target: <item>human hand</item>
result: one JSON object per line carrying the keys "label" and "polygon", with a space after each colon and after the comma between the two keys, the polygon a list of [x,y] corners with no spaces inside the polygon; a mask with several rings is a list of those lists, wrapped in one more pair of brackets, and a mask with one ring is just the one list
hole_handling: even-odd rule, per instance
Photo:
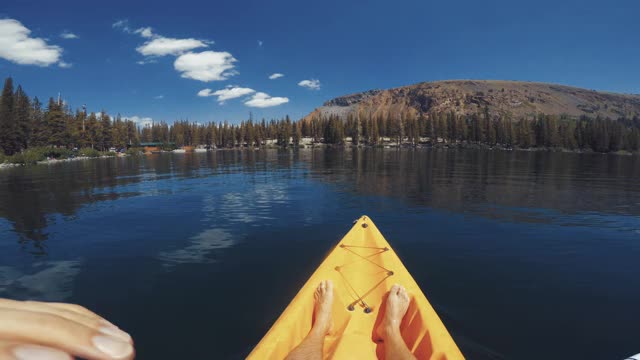
{"label": "human hand", "polygon": [[98,315],[81,306],[72,304],[29,301],[16,301],[5,299],[0,299],[0,360],[71,360],[74,356],[89,360],[133,359],[135,354],[132,337]]}

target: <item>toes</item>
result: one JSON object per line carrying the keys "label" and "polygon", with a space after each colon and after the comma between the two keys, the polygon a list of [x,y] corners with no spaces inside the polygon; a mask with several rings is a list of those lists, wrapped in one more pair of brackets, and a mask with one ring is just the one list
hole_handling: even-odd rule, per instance
{"label": "toes", "polygon": [[397,295],[400,296],[401,296],[404,291],[405,291],[403,286],[399,285],[398,284]]}
{"label": "toes", "polygon": [[391,287],[390,294],[396,295],[397,294],[400,287],[400,285],[399,284],[395,284]]}
{"label": "toes", "polygon": [[326,283],[326,289],[329,294],[332,294],[333,292],[333,281],[329,280],[327,280]]}

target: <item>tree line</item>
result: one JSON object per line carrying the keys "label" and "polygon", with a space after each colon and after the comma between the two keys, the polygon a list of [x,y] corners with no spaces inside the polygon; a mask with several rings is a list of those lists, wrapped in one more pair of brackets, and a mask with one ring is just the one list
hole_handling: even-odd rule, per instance
{"label": "tree line", "polygon": [[302,122],[301,129],[303,136],[308,136],[318,140],[323,139],[326,143],[342,144],[347,136],[355,144],[378,145],[384,140],[402,144],[417,145],[421,143],[474,143],[492,146],[527,148],[560,148],[574,150],[592,150],[597,152],[634,151],[640,150],[640,119],[637,115],[631,118],[623,117],[616,119],[583,116],[577,119],[566,115],[552,115],[540,114],[526,118],[514,119],[508,115],[496,116],[491,114],[486,106],[482,111],[468,115],[462,115],[451,112],[428,113],[417,115],[410,111],[374,116],[362,113],[348,115],[345,122],[337,116],[316,116]]}
{"label": "tree line", "polygon": [[114,119],[105,112],[87,114],[84,110],[71,111],[68,106],[59,99],[50,98],[45,108],[37,97],[30,99],[20,85],[14,92],[12,78],[6,78],[0,100],[0,147],[5,155],[13,155],[21,152],[29,148],[39,147],[90,148],[105,151],[113,147],[123,148],[128,144],[133,144],[139,142],[139,138],[137,125],[129,120],[122,119],[119,115]]}
{"label": "tree line", "polygon": [[205,146],[214,148],[253,146],[260,146],[270,143],[284,147],[300,145],[303,138],[311,138],[311,142],[341,145],[348,139],[352,144],[376,146],[391,141],[399,145],[410,145],[442,143],[448,144],[473,143],[495,146],[524,148],[541,147],[545,148],[588,149],[599,152],[621,151],[638,151],[640,147],[640,117],[614,119],[582,117],[578,119],[563,115],[549,115],[541,114],[527,118],[514,119],[507,115],[496,116],[486,107],[478,113],[462,115],[451,112],[416,114],[413,110],[374,115],[363,112],[348,115],[346,119],[335,116],[316,116],[294,122],[289,118],[255,121],[251,119],[232,124],[226,121],[202,124],[181,120],[170,124],[162,121],[142,126],[119,115],[112,117],[105,111],[88,113],[83,109],[72,110],[59,99],[50,98],[45,109],[37,97],[30,99],[20,85],[14,90],[12,78],[6,78],[0,100],[0,149],[7,155],[17,154],[31,147],[88,148],[106,151],[113,147],[120,149],[150,142],[169,144],[173,146]]}

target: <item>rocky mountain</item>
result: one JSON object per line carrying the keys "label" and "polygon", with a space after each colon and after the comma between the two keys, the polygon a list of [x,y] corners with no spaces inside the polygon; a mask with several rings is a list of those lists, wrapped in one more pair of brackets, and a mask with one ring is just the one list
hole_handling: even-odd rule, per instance
{"label": "rocky mountain", "polygon": [[640,115],[640,95],[609,93],[555,84],[513,81],[479,80],[453,80],[447,81],[426,82],[385,90],[373,90],[339,97],[328,101],[308,115],[306,119],[322,116],[335,115],[345,118],[350,114],[360,113],[378,115],[395,114],[408,111],[417,114],[432,112],[446,112],[453,111],[458,114],[471,114],[488,108],[492,115],[509,115],[513,119],[532,116],[539,113],[560,115],[564,114],[574,117],[585,115],[592,117],[598,116],[616,119],[620,117],[631,117]]}

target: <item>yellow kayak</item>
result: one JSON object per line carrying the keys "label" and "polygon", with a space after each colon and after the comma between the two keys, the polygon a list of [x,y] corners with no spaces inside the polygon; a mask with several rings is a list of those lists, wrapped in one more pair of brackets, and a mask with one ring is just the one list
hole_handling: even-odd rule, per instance
{"label": "yellow kayak", "polygon": [[401,334],[410,351],[419,359],[448,360],[464,358],[458,347],[422,291],[378,229],[367,216],[362,216],[311,276],[274,324],[250,354],[247,359],[283,359],[304,339],[311,329],[314,309],[314,291],[321,280],[332,280],[334,284],[333,325],[331,332],[325,337],[323,353],[326,359],[368,359],[383,358],[385,344],[376,338],[375,330],[382,319],[384,299],[393,284],[398,283],[406,288],[411,298],[410,306],[401,324]]}

